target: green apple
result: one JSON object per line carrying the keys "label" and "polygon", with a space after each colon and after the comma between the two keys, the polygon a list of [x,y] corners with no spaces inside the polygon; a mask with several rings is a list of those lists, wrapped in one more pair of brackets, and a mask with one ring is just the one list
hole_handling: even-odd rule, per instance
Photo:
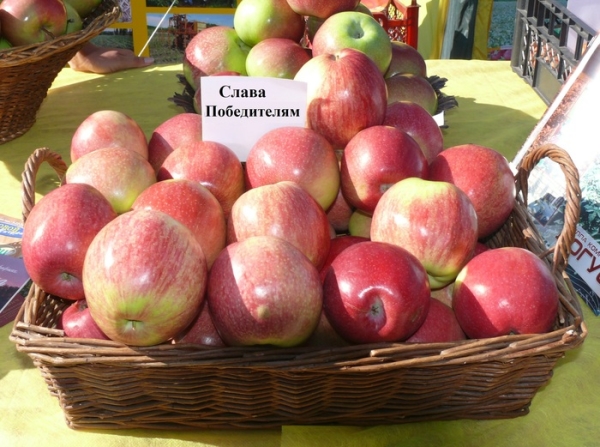
{"label": "green apple", "polygon": [[305,30],[305,21],[304,17],[294,12],[289,5],[286,0],[245,0],[238,5],[234,14],[234,28],[237,32],[240,38],[248,45],[252,47],[261,41],[268,38],[286,38],[298,42],[303,38]]}
{"label": "green apple", "polygon": [[70,5],[73,9],[75,9],[81,18],[86,18],[90,14],[101,4],[102,0],[64,0],[64,2],[67,7]]}
{"label": "green apple", "polygon": [[363,52],[375,63],[382,74],[386,73],[392,58],[392,44],[389,36],[376,19],[369,15],[356,11],[345,11],[333,15],[324,21],[316,32],[312,41],[313,57],[322,54],[335,54],[344,48],[352,48]]}
{"label": "green apple", "polygon": [[81,17],[75,8],[69,4],[70,3],[65,2],[65,6],[67,11],[67,23],[66,30],[65,34],[67,34],[79,31],[83,28],[83,21]]}

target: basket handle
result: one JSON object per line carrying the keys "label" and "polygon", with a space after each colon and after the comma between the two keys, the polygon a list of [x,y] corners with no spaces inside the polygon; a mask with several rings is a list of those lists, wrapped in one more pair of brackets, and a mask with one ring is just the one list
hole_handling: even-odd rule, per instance
{"label": "basket handle", "polygon": [[52,151],[48,148],[38,148],[31,154],[25,164],[24,170],[22,174],[22,212],[23,222],[25,222],[35,204],[35,182],[38,171],[40,167],[44,162],[48,162],[58,175],[62,184],[67,168],[67,166],[60,154]]}
{"label": "basket handle", "polygon": [[553,253],[553,271],[563,271],[566,267],[570,253],[572,244],[575,238],[577,225],[580,217],[580,211],[581,191],[579,181],[579,172],[568,153],[560,147],[554,144],[545,144],[529,149],[517,167],[516,182],[516,194],[521,193],[525,205],[527,205],[528,179],[531,172],[538,162],[547,157],[559,165],[565,177],[566,182],[564,222],[562,230],[554,246],[541,256]]}

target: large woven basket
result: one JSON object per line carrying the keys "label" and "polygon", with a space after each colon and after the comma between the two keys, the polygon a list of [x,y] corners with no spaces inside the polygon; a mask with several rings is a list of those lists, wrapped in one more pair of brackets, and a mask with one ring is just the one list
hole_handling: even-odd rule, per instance
{"label": "large woven basket", "polygon": [[101,4],[84,23],[84,28],[80,31],[61,36],[43,43],[15,47],[11,49],[0,52],[0,144],[10,141],[26,133],[35,123],[37,113],[50,87],[58,74],[75,54],[89,41],[118,19],[120,12],[117,0],[103,0]]}
{"label": "large woven basket", "polygon": [[[560,311],[552,332],[536,335],[515,335],[452,343],[421,344],[387,343],[331,348],[308,347],[286,348],[218,348],[169,344],[140,348],[109,341],[67,338],[56,325],[61,313],[69,303],[59,297],[50,296],[34,284],[14,323],[10,338],[18,350],[28,354],[62,407],[69,427],[98,429],[139,428],[177,429],[184,428],[267,428],[296,424],[308,425],[323,424],[363,425],[392,424],[429,420],[510,418],[526,414],[536,391],[550,380],[556,361],[584,341],[587,333],[578,299],[563,271],[578,219],[580,194],[577,171],[564,151],[553,145],[531,150],[524,159],[516,177],[519,194],[512,214],[504,226],[487,242],[490,247],[511,246],[525,247],[548,261],[560,293]],[[565,225],[554,250],[547,250],[526,209],[527,177],[534,165],[545,156],[560,164],[567,179]],[[25,219],[33,204],[36,171],[42,162],[48,162],[61,177],[67,168],[60,156],[43,147],[35,151],[28,160],[23,176],[23,201]]]}

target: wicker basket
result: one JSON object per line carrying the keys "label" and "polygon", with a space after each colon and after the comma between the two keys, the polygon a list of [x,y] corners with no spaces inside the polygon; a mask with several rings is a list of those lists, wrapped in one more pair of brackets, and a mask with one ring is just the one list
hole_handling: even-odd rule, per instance
{"label": "wicker basket", "polygon": [[86,43],[118,19],[120,12],[117,0],[103,0],[101,4],[84,23],[84,27],[81,31],[60,36],[53,40],[43,43],[16,47],[0,52],[0,144],[10,141],[26,133],[35,123],[37,112],[46,96],[49,89],[59,72],[65,67],[68,62]]}
{"label": "wicker basket", "polygon": [[[519,194],[514,211],[504,226],[487,242],[490,247],[520,246],[555,262],[549,264],[560,292],[560,312],[552,332],[536,335],[515,335],[452,343],[420,344],[388,343],[332,348],[305,347],[287,348],[212,348],[186,344],[167,344],[143,348],[131,347],[111,341],[67,338],[56,326],[61,313],[69,303],[33,286],[14,323],[10,338],[18,350],[28,354],[41,373],[51,394],[58,398],[69,427],[98,429],[137,428],[179,429],[186,428],[266,428],[297,424],[307,425],[324,424],[364,425],[391,424],[430,420],[510,418],[526,414],[536,391],[550,380],[555,362],[584,341],[587,333],[578,299],[563,271],[578,219],[580,194],[577,171],[564,151],[552,145],[530,151],[524,159],[516,179]],[[567,204],[564,227],[555,249],[547,251],[525,207],[528,174],[536,163],[546,156],[560,164],[567,179]],[[25,218],[33,205],[35,176],[40,164],[47,160],[61,177],[67,168],[59,156],[45,148],[33,153],[26,165],[23,177],[23,201]]]}

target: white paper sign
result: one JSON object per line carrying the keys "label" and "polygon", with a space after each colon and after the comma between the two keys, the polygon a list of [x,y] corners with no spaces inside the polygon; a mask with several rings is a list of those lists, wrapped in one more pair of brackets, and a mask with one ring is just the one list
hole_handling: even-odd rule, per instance
{"label": "white paper sign", "polygon": [[201,107],[203,140],[219,142],[233,150],[241,161],[245,161],[251,148],[259,138],[272,129],[287,126],[306,127],[307,88],[306,83],[287,79],[240,76],[201,76]]}

